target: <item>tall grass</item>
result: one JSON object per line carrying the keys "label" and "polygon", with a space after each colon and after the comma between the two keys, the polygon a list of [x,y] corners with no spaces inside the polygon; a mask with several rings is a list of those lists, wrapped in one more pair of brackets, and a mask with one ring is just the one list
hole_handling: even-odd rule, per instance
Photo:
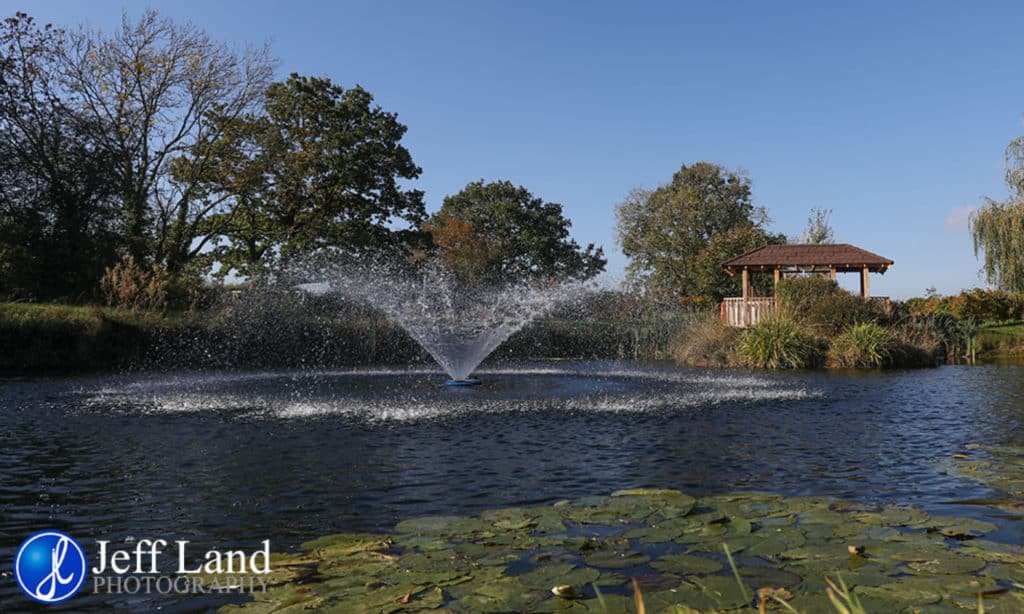
{"label": "tall grass", "polygon": [[829,366],[844,368],[878,368],[892,365],[896,357],[899,344],[897,337],[889,330],[873,322],[852,325],[832,340],[829,348],[827,361]]}
{"label": "tall grass", "polygon": [[708,315],[682,328],[673,341],[671,348],[672,355],[678,363],[694,366],[725,366],[736,363],[735,344],[738,334],[737,330],[725,324],[715,315]]}
{"label": "tall grass", "polygon": [[787,319],[775,317],[763,319],[740,335],[736,350],[742,362],[748,366],[759,368],[779,369],[806,368],[820,365],[823,357],[823,345],[821,341],[806,332],[796,323]]}

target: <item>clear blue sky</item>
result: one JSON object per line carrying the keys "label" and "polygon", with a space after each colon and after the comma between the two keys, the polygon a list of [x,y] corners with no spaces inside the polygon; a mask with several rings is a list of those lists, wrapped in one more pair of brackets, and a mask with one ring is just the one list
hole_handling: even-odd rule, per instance
{"label": "clear blue sky", "polygon": [[[1024,6],[1019,3],[918,2],[848,3],[838,8],[822,2],[685,2],[600,4],[589,2],[235,2],[190,0],[150,4],[162,13],[198,24],[217,37],[237,43],[269,41],[280,60],[280,72],[325,75],[346,86],[361,84],[409,127],[406,142],[424,172],[419,182],[431,209],[470,180],[508,178],[548,200],[563,203],[577,241],[605,245],[612,271],[621,273],[626,261],[615,246],[614,207],[631,188],[665,183],[682,162],[709,160],[748,171],[757,203],[769,209],[775,231],[798,234],[812,206],[831,208],[838,238],[895,259],[894,269],[872,281],[873,293],[907,298],[934,284],[943,294],[982,284],[964,219],[966,210],[986,195],[1004,197],[1002,153],[1009,140],[1024,132],[1024,81],[1021,77],[1020,40]],[[143,3],[94,0],[3,4],[6,13],[26,9],[40,20],[68,26],[83,22],[108,30],[118,22],[123,8],[137,16]]]}

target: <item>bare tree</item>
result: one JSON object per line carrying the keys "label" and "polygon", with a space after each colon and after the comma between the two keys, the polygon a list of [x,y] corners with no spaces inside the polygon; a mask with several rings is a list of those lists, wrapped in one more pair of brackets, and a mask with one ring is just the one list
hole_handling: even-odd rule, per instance
{"label": "bare tree", "polygon": [[806,229],[799,239],[800,243],[807,244],[829,244],[834,243],[834,232],[830,222],[830,218],[832,213],[831,209],[817,208],[812,208],[807,224]]}
{"label": "bare tree", "polygon": [[204,219],[224,205],[228,197],[210,198],[198,187],[214,148],[202,145],[216,142],[228,124],[210,119],[214,116],[235,118],[257,107],[274,71],[268,47],[233,50],[190,23],[176,23],[149,9],[134,23],[125,15],[119,28],[110,34],[84,28],[71,35],[65,56],[68,89],[76,96],[84,112],[94,117],[98,125],[116,127],[96,135],[98,142],[113,155],[118,195],[125,209],[125,232],[130,254],[141,262],[150,257],[175,273],[203,248],[210,235],[201,236]]}

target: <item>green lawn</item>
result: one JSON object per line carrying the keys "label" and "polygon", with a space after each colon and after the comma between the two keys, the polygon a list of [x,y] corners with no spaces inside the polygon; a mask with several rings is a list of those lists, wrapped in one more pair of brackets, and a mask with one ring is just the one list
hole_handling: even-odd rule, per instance
{"label": "green lawn", "polygon": [[1024,354],[1024,321],[1018,320],[1014,321],[985,323],[980,326],[978,335],[979,347],[982,353],[997,355],[1017,355]]}

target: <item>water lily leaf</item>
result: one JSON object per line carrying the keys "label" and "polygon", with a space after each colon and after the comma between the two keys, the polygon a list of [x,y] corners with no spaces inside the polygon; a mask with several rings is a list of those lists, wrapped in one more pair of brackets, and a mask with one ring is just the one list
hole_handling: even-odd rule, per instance
{"label": "water lily leaf", "polygon": [[971,541],[966,545],[960,549],[962,553],[981,558],[987,561],[1024,565],[1024,547],[1016,545],[990,541],[988,540],[977,539]]}
{"label": "water lily leaf", "polygon": [[662,557],[651,563],[652,568],[668,573],[687,575],[696,574],[705,575],[717,572],[723,568],[723,564],[719,561],[703,556],[688,554],[671,554]]}
{"label": "water lily leaf", "polygon": [[399,535],[395,540],[395,545],[399,546],[404,549],[416,549],[422,551],[434,551],[447,549],[452,547],[451,543],[445,539],[430,535]]}
{"label": "water lily leaf", "polygon": [[725,525],[715,523],[710,525],[699,525],[694,528],[684,529],[683,533],[675,538],[674,541],[681,544],[693,544],[713,542],[714,546],[710,551],[715,551],[720,550],[720,545],[727,532]]}
{"label": "water lily leaf", "polygon": [[749,605],[749,601],[744,595],[744,590],[733,577],[721,576],[709,576],[692,581],[719,608],[735,608]]}
{"label": "water lily leaf", "polygon": [[408,519],[398,523],[394,529],[398,533],[417,535],[452,535],[456,536],[460,535],[467,536],[490,527],[481,519],[456,516],[427,516],[417,518]]}
{"label": "water lily leaf", "polygon": [[986,563],[983,559],[948,552],[944,552],[931,559],[910,561],[905,566],[917,574],[942,575],[950,574],[955,575],[976,572],[984,567]]}
{"label": "water lily leaf", "polygon": [[671,541],[682,534],[683,530],[676,526],[669,525],[667,526],[656,526],[631,529],[622,535],[629,539],[638,539],[643,543],[649,544],[654,543],[661,543]]}
{"label": "water lily leaf", "polygon": [[752,525],[750,521],[744,518],[736,516],[729,516],[726,528],[728,536],[746,535],[750,534],[752,530]]}
{"label": "water lily leaf", "polygon": [[808,543],[802,546],[785,551],[780,554],[780,558],[787,559],[814,562],[848,560],[850,555],[845,545],[837,542],[835,543]]}
{"label": "water lily leaf", "polygon": [[384,536],[349,533],[331,535],[304,543],[301,548],[313,551],[318,558],[326,558],[341,557],[362,552],[386,552],[390,547],[391,541],[389,537]]}
{"label": "water lily leaf", "polygon": [[994,578],[986,576],[964,576],[958,578],[952,577],[947,579],[943,584],[943,588],[947,594],[957,594],[975,596],[979,593],[985,593],[1002,590]]}
{"label": "water lily leaf", "polygon": [[912,583],[905,581],[898,581],[876,586],[859,586],[853,589],[853,593],[859,597],[866,597],[886,604],[895,609],[899,609],[905,605],[923,605],[937,603],[942,599],[942,591],[936,586],[932,586]]}
{"label": "water lily leaf", "polygon": [[585,567],[577,567],[569,563],[558,563],[554,564],[541,565],[525,573],[515,576],[522,585],[529,588],[548,590],[557,585],[566,585],[581,587],[596,581],[601,574],[598,570]]}
{"label": "water lily leaf", "polygon": [[584,560],[586,564],[594,567],[615,569],[635,567],[645,564],[650,561],[650,557],[640,552],[632,551],[607,550],[589,553],[584,556]]}
{"label": "water lily leaf", "polygon": [[453,610],[467,612],[494,612],[529,611],[533,609],[535,604],[549,597],[551,594],[526,588],[515,578],[504,577],[498,580],[473,586],[473,592],[458,599],[452,605]]}
{"label": "water lily leaf", "polygon": [[800,575],[786,570],[764,565],[745,565],[737,568],[738,573],[751,589],[755,590],[762,587],[793,587],[799,584],[802,579]]}
{"label": "water lily leaf", "polygon": [[729,520],[725,513],[720,510],[704,507],[695,508],[688,516],[687,519],[691,524],[708,524],[727,523]]}
{"label": "water lily leaf", "polygon": [[934,516],[916,526],[934,532],[938,532],[945,536],[962,539],[981,536],[996,530],[997,526],[991,523],[967,518],[944,516]]}
{"label": "water lily leaf", "polygon": [[686,495],[680,491],[671,489],[659,489],[637,488],[635,489],[625,489],[616,491],[611,494],[612,497],[647,497],[669,499],[677,499],[684,498],[693,499],[693,497]]}

